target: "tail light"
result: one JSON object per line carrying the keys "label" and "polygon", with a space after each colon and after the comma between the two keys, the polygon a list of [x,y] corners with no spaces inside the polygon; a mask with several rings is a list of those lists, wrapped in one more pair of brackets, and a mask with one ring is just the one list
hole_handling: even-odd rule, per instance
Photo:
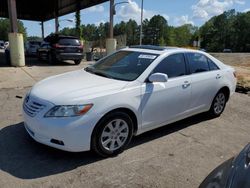
{"label": "tail light", "polygon": [[81,45],[77,47],[80,49],[83,49],[83,45]]}
{"label": "tail light", "polygon": [[52,46],[56,48],[61,48],[62,46],[57,43]]}

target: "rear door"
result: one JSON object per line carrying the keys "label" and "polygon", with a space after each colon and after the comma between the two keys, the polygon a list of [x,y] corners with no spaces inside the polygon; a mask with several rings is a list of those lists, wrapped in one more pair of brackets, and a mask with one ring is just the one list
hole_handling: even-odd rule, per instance
{"label": "rear door", "polygon": [[204,110],[209,108],[214,97],[220,88],[219,89],[222,76],[218,67],[215,63],[206,56],[204,54],[198,53],[187,53],[186,55],[188,60],[190,75],[191,73],[192,92],[192,96],[190,105],[190,109],[193,111],[198,111]]}

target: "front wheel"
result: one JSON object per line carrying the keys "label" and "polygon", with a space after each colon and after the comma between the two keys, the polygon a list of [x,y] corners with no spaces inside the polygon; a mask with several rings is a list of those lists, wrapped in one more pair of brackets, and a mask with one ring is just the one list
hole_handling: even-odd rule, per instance
{"label": "front wheel", "polygon": [[129,115],[123,112],[113,112],[113,113],[106,115],[98,124],[95,130],[94,131],[92,138],[92,149],[98,154],[104,157],[107,157],[119,154],[120,153],[124,150],[129,143],[132,137],[133,133],[133,122],[129,116]]}
{"label": "front wheel", "polygon": [[226,104],[226,96],[224,92],[223,91],[219,91],[216,95],[214,99],[210,108],[209,112],[212,117],[219,117],[223,112],[225,108]]}

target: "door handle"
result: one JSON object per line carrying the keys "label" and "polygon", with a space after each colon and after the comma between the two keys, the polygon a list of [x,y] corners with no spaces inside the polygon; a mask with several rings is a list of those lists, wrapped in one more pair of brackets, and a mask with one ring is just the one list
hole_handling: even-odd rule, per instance
{"label": "door handle", "polygon": [[221,75],[219,74],[217,74],[216,79],[220,79],[221,77]]}
{"label": "door handle", "polygon": [[190,86],[191,85],[189,81],[185,81],[183,85],[182,86],[184,89]]}

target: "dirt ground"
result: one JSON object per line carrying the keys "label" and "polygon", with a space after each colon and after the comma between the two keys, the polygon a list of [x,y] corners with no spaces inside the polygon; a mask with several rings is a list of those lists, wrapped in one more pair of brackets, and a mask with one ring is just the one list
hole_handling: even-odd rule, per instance
{"label": "dirt ground", "polygon": [[[121,154],[113,158],[103,159],[91,152],[71,153],[60,151],[37,143],[30,138],[26,132],[23,125],[23,119],[21,113],[22,103],[21,99],[34,83],[48,76],[81,68],[88,64],[83,63],[79,66],[64,64],[56,66],[48,66],[44,64],[31,65],[22,68],[4,67],[0,68],[0,76],[8,77],[10,79],[0,79],[0,188],[31,188],[35,187],[62,188],[74,187],[95,188],[126,188],[148,188],[152,187],[165,188],[197,188],[204,178],[215,168],[223,162],[237,154],[250,140],[249,135],[250,129],[249,125],[250,119],[250,98],[248,95],[236,93],[230,100],[224,112],[221,117],[214,119],[210,119],[204,114],[198,115],[144,134],[134,138],[128,149]],[[243,66],[244,71],[245,62],[249,61],[248,56],[239,54],[240,60],[227,54],[219,55],[219,59],[231,65]]]}
{"label": "dirt ground", "polygon": [[202,181],[213,169],[224,161],[235,155],[250,141],[249,135],[250,129],[249,125],[250,119],[250,100],[249,96],[242,94],[235,94],[231,99],[227,106],[226,110],[220,118],[210,119],[205,115],[199,115],[164,127],[144,134],[133,139],[129,147],[126,151],[114,158],[102,159],[91,152],[75,153],[70,153],[57,150],[37,143],[31,139],[25,131],[21,114],[22,100],[16,96],[23,96],[29,88],[17,89],[0,89],[0,188],[18,188],[43,187],[56,188],[63,187],[106,188],[113,187],[118,188],[122,187],[135,188],[149,187],[170,188],[196,188]]}

